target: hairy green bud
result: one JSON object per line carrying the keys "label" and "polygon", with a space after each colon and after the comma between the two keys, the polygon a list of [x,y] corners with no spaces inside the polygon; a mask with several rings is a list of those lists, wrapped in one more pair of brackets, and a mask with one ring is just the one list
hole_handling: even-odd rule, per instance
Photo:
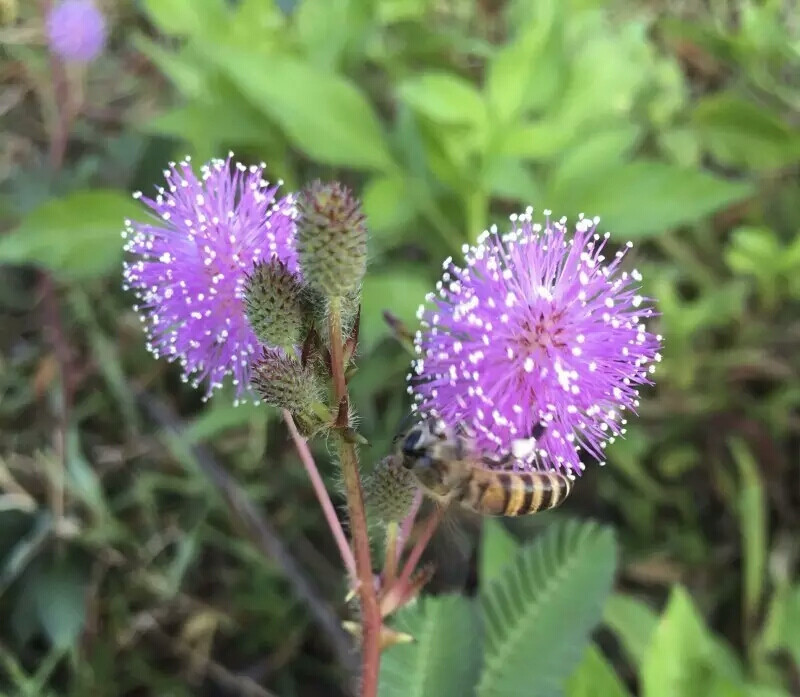
{"label": "hairy green bud", "polygon": [[290,411],[295,418],[301,431],[306,435],[312,433],[325,423],[321,413],[321,393],[315,376],[312,370],[280,350],[268,348],[263,351],[261,358],[254,366],[251,382],[256,392],[266,404]]}
{"label": "hairy green bud", "polygon": [[305,320],[305,311],[303,299],[304,287],[299,277],[291,272],[285,264],[275,257],[271,261],[255,263],[252,273],[247,275],[244,285],[244,302],[248,322],[261,343],[271,346],[290,347],[298,344]]}
{"label": "hairy green bud", "polygon": [[376,465],[374,470],[364,483],[366,504],[372,512],[384,522],[394,522],[402,520],[408,512],[412,504],[418,485],[414,475],[400,463],[395,456],[387,456]]}
{"label": "hairy green bud", "polygon": [[367,246],[367,232],[366,221],[359,202],[348,189],[338,182],[324,183],[317,181],[305,188],[298,197],[297,249],[304,278],[327,297],[344,297],[358,288],[366,272]]}

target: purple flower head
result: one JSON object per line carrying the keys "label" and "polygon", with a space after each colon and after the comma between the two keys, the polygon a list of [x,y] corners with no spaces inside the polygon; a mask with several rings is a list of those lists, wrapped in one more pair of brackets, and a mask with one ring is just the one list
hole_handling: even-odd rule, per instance
{"label": "purple flower head", "polygon": [[225,376],[231,374],[238,398],[249,392],[251,365],[262,348],[246,319],[242,293],[247,271],[251,272],[255,261],[267,261],[275,255],[295,273],[298,269],[294,240],[296,210],[292,195],[276,200],[278,185],[271,185],[262,178],[265,165],[247,167],[233,162],[231,153],[226,160],[213,160],[202,167],[197,178],[188,159],[165,170],[166,188],[159,187],[154,201],[137,192],[134,198],[140,198],[159,218],[149,223],[126,221],[126,250],[138,258],[124,264],[124,288],[133,290],[140,304],[136,306],[146,327],[149,349],[155,356],[180,361],[185,377],[196,387],[204,380],[209,384],[206,396],[221,385]]}
{"label": "purple flower head", "polygon": [[106,38],[106,23],[103,15],[92,0],[63,0],[51,8],[46,17],[46,31],[51,51],[65,61],[83,62],[87,63],[95,59],[102,52]]}
{"label": "purple flower head", "polygon": [[409,380],[417,411],[471,427],[482,451],[520,457],[519,466],[536,469],[557,469],[578,474],[584,469],[578,455],[581,449],[603,462],[603,450],[618,434],[625,434],[626,412],[639,406],[637,386],[648,383],[662,338],[647,332],[642,320],[653,315],[653,310],[637,290],[642,275],[634,269],[630,274],[618,268],[627,250],[618,251],[610,262],[603,253],[608,236],[595,233],[598,221],[580,218],[570,240],[563,220],[551,223],[548,215],[545,226],[532,223],[530,207],[522,216],[512,216],[513,231],[501,237],[494,227],[479,238],[477,246],[464,248],[465,264],[462,269],[447,259],[437,295],[430,294],[418,314],[423,323],[414,343],[419,356]]}

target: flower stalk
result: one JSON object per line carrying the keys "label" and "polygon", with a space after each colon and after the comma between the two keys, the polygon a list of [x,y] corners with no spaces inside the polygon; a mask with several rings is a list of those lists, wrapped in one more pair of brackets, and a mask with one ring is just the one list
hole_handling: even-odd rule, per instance
{"label": "flower stalk", "polygon": [[337,544],[344,565],[353,584],[355,584],[358,578],[353,554],[331,500],[306,441],[299,432],[290,412],[284,409],[282,412],[284,420],[289,430],[299,455],[308,475],[329,527]]}
{"label": "flower stalk", "polygon": [[410,509],[408,513],[400,524],[396,549],[396,564],[399,564],[401,556],[422,503],[423,497],[422,491],[418,489],[416,493]]}
{"label": "flower stalk", "polygon": [[386,585],[386,590],[381,600],[381,612],[383,616],[387,616],[405,604],[414,594],[417,589],[416,584],[412,582],[412,576],[416,570],[423,553],[445,513],[446,507],[440,506],[427,520],[419,537],[413,546],[398,578],[391,586]]}
{"label": "flower stalk", "polygon": [[[375,697],[378,685],[382,620],[374,583],[364,500],[358,469],[358,461],[354,445],[339,434],[336,439],[338,453],[344,479],[355,558],[362,617],[362,658],[361,697]],[[343,359],[343,349],[340,298],[331,298],[329,306],[329,325],[331,364],[335,399],[339,406],[336,426],[341,429],[348,427],[347,406],[348,398]]]}
{"label": "flower stalk", "polygon": [[389,521],[386,527],[386,537],[384,567],[382,578],[382,582],[385,587],[390,587],[394,582],[397,570],[398,556],[398,548],[399,526],[398,522],[394,521]]}

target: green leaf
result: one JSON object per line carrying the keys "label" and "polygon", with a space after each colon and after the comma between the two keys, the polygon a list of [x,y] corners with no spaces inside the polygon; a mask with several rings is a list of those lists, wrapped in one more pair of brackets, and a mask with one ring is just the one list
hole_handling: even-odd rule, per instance
{"label": "green leaf", "polygon": [[480,663],[481,636],[479,620],[474,602],[460,596],[425,597],[414,606],[406,608],[398,613],[393,624],[393,629],[412,635],[414,643],[391,647],[382,655],[379,691],[380,697],[467,697],[472,694]]}
{"label": "green leaf", "polygon": [[537,108],[543,106],[560,87],[558,79],[563,58],[557,41],[559,37],[555,29],[559,21],[561,3],[557,0],[543,0],[536,3],[529,3],[527,8],[533,16],[525,17],[526,22],[515,38],[498,49],[488,65],[485,90],[493,117],[501,128],[514,121],[525,108]]}
{"label": "green leaf", "polygon": [[405,178],[399,175],[376,176],[368,181],[363,190],[362,199],[363,210],[367,218],[368,225],[371,232],[376,233],[379,239],[385,237],[387,232],[397,230],[412,220],[415,213],[414,201]]}
{"label": "green leaf", "polygon": [[703,144],[717,160],[728,165],[749,167],[756,170],[778,168],[795,163],[800,155],[800,133],[790,128],[788,120],[784,116],[772,113],[764,104],[757,105],[743,99],[732,93],[725,92],[706,97],[698,103],[693,114],[693,121]]}
{"label": "green leaf", "polygon": [[791,697],[790,693],[782,689],[766,685],[748,685],[743,688],[742,697]]}
{"label": "green leaf", "polygon": [[362,351],[368,352],[384,337],[391,334],[383,318],[383,311],[388,310],[413,329],[417,326],[416,314],[417,308],[425,301],[425,296],[431,289],[430,284],[422,278],[408,273],[395,272],[376,275],[367,275],[363,283],[362,296],[361,323],[359,339]]}
{"label": "green leaf", "polygon": [[746,198],[753,193],[750,183],[726,180],[695,169],[687,169],[656,161],[640,160],[613,168],[596,177],[555,187],[551,191],[548,205],[558,214],[565,215],[569,212],[583,212],[590,216],[600,215],[603,227],[625,237],[640,238],[657,235],[677,226],[696,222],[716,211]]}
{"label": "green leaf", "polygon": [[641,601],[629,595],[615,593],[608,598],[604,610],[603,621],[616,636],[625,652],[632,660],[634,664],[640,665],[658,623],[658,618],[651,608]]}
{"label": "green leaf", "polygon": [[107,525],[106,521],[110,514],[101,481],[81,450],[79,431],[73,426],[68,432],[66,437],[67,453],[67,485],[70,491],[83,501],[88,508]]}
{"label": "green leaf", "polygon": [[218,25],[225,17],[225,8],[221,0],[143,0],[144,9],[154,24],[166,34],[183,35],[191,36],[201,34],[204,29]]}
{"label": "green leaf", "polygon": [[191,103],[174,108],[156,116],[140,127],[143,132],[172,136],[176,138],[198,142],[249,144],[258,145],[271,142],[273,135],[266,129],[260,114],[255,119],[251,112],[255,111],[249,104],[240,99],[238,104],[234,99],[209,103]]}
{"label": "green leaf", "polygon": [[698,135],[694,129],[677,127],[663,130],[656,136],[659,148],[665,155],[667,159],[677,165],[685,167],[696,167],[700,165],[701,155]]}
{"label": "green leaf", "polygon": [[560,189],[570,188],[577,182],[596,177],[611,168],[619,165],[627,160],[640,135],[640,130],[637,126],[625,123],[598,130],[569,148],[556,166],[552,175],[551,186]]}
{"label": "green leaf", "polygon": [[612,532],[591,523],[569,522],[551,527],[537,542],[520,551],[513,564],[482,593],[485,622],[485,666],[478,687],[479,697],[549,697],[561,694],[565,681],[580,662],[591,630],[601,618],[603,604],[611,588],[615,568],[616,546]]}
{"label": "green leaf", "polygon": [[353,6],[356,4],[348,1],[332,2],[328,0],[303,0],[295,12],[294,19],[298,37],[303,44],[306,55],[319,67],[334,68],[339,62],[343,51],[350,37],[359,36],[359,27],[354,27]]}
{"label": "green leaf", "polygon": [[486,169],[483,176],[485,191],[497,197],[509,200],[515,200],[527,205],[534,201],[539,200],[541,187],[527,166],[521,160],[505,157],[500,158],[493,158]]}
{"label": "green leaf", "polygon": [[762,633],[759,639],[759,650],[765,654],[783,649],[789,652],[798,670],[800,670],[800,585],[780,587],[773,595]]}
{"label": "green leaf", "polygon": [[449,125],[482,123],[485,118],[485,107],[482,96],[472,84],[455,74],[440,72],[430,72],[406,80],[399,87],[399,94],[402,100],[418,113],[436,122]]}
{"label": "green leaf", "polygon": [[67,559],[63,559],[41,570],[35,580],[35,604],[39,620],[53,646],[59,648],[67,648],[74,645],[85,624],[86,616],[86,587],[88,580],[84,571],[74,562]]}
{"label": "green leaf", "polygon": [[223,401],[213,401],[210,407],[202,411],[198,417],[189,424],[184,433],[184,438],[188,443],[195,444],[208,441],[227,430],[243,426],[252,422],[263,421],[269,413],[261,407],[246,403],[235,406],[231,403]]}
{"label": "green leaf", "polygon": [[754,620],[760,606],[763,590],[767,557],[767,504],[758,464],[747,446],[742,440],[734,438],[729,441],[731,452],[739,470],[739,486],[737,506],[741,529],[744,566],[744,610],[750,621]]}
{"label": "green leaf", "polygon": [[84,279],[99,276],[120,266],[124,246],[119,236],[126,218],[142,217],[142,210],[127,193],[108,190],[97,190],[75,192],[64,197],[51,199],[27,215],[18,227],[0,239],[0,262],[38,265],[57,273],[67,279]]}
{"label": "green leaf", "polygon": [[535,161],[547,161],[562,153],[574,137],[574,133],[564,127],[556,121],[548,119],[534,122],[522,122],[511,127],[499,134],[495,154]]}
{"label": "green leaf", "polygon": [[185,97],[202,97],[208,95],[209,77],[203,65],[197,58],[191,47],[185,47],[178,52],[170,51],[166,49],[160,44],[141,35],[135,35],[132,42],[134,47],[140,51],[156,65]]}
{"label": "green leaf", "polygon": [[777,236],[771,229],[761,226],[740,226],[733,231],[730,236],[730,242],[725,255],[728,265],[734,272],[742,274],[763,275],[767,277],[772,277],[776,269],[780,268],[786,256],[785,251],[781,246]]}
{"label": "green leaf", "polygon": [[520,545],[499,521],[488,517],[483,524],[480,551],[480,582],[482,587],[487,587],[488,583],[499,576],[499,572],[513,561]]}
{"label": "green leaf", "polygon": [[[11,548],[6,551],[2,559],[2,568],[0,568],[0,594],[4,593],[9,586],[21,576],[46,545],[52,533],[53,525],[53,519],[49,512],[35,515],[33,524],[29,530],[15,542]],[[6,519],[0,518],[4,525],[8,525]]]}
{"label": "green leaf", "polygon": [[298,60],[282,55],[265,56],[256,51],[226,47],[210,50],[211,57],[252,102],[256,106],[281,126],[289,140],[313,159],[323,163],[357,168],[387,170],[393,166],[378,119],[369,103],[357,87],[344,77],[317,69]]}
{"label": "green leaf", "polygon": [[741,671],[729,649],[709,634],[702,619],[696,610],[687,592],[682,587],[674,587],[666,609],[656,629],[643,661],[641,679],[643,697],[704,697],[714,684],[721,680],[734,681],[741,679]]}
{"label": "green leaf", "polygon": [[564,693],[566,697],[629,697],[628,691],[598,647],[591,644],[585,654],[583,660],[576,671],[568,680]]}

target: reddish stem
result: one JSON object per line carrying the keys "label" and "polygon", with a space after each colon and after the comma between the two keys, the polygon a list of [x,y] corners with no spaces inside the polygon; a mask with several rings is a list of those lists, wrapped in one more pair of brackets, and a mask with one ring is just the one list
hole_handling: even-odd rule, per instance
{"label": "reddish stem", "polygon": [[[359,582],[358,588],[361,602],[362,636],[362,658],[361,697],[377,697],[380,659],[380,641],[382,622],[374,581],[364,502],[358,468],[358,462],[354,446],[345,440],[340,433],[337,438],[339,457],[345,483],[351,531],[355,554],[355,559]],[[330,301],[329,324],[331,367],[336,401],[339,406],[339,413],[336,426],[341,429],[347,427],[347,405],[348,397],[344,371],[341,320],[341,299],[337,298]]]}
{"label": "reddish stem", "polygon": [[415,495],[410,509],[408,513],[401,523],[396,548],[396,564],[399,564],[400,559],[404,550],[406,541],[407,541],[416,518],[422,503],[423,497],[422,491],[418,490]]}
{"label": "reddish stem", "polygon": [[322,508],[329,527],[335,539],[345,567],[354,585],[357,580],[357,574],[355,560],[353,554],[331,500],[305,439],[299,433],[290,412],[283,410],[283,418],[288,427],[298,453],[304,465],[318,500]]}
{"label": "reddish stem", "polygon": [[[52,345],[59,365],[62,393],[56,446],[60,456],[61,468],[52,503],[56,519],[63,517],[65,508],[64,493],[64,479],[67,463],[67,442],[70,418],[73,384],[70,368],[70,350],[61,318],[57,284],[50,272],[44,271],[41,278],[47,327]],[[73,117],[70,102],[71,98],[67,76],[63,64],[55,55],[51,54],[50,61],[51,66],[55,116],[50,135],[49,150],[50,164],[53,172],[58,172],[62,168]],[[45,12],[49,11],[51,3],[46,1],[43,7]]]}
{"label": "reddish stem", "polygon": [[399,529],[399,524],[393,521],[387,524],[385,552],[384,557],[384,568],[382,576],[382,582],[384,586],[389,587],[393,584],[396,576],[398,557],[397,549],[398,545]]}
{"label": "reddish stem", "polygon": [[387,615],[405,602],[405,598],[411,577],[419,562],[422,554],[443,517],[447,507],[442,506],[437,508],[436,512],[428,518],[420,535],[410,553],[396,582],[387,591],[381,604],[383,614]]}

